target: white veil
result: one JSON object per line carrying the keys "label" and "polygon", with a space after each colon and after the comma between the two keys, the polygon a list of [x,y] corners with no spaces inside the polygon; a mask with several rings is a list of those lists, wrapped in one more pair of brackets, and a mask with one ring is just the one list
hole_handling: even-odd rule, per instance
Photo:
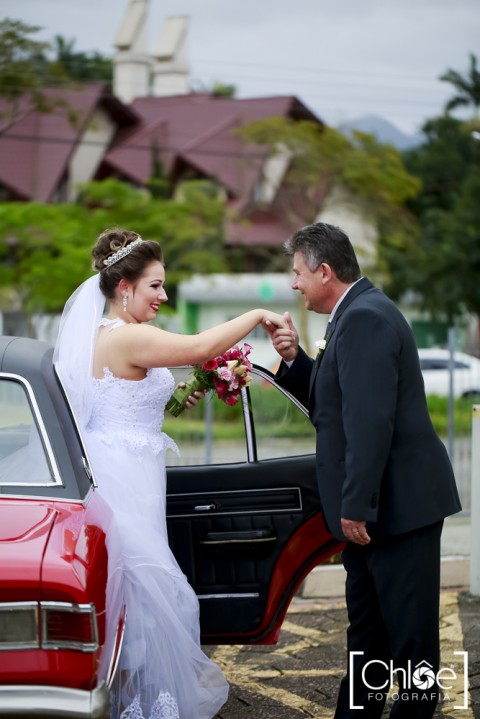
{"label": "white veil", "polygon": [[85,429],[90,417],[92,405],[91,401],[92,383],[92,362],[97,332],[105,307],[105,298],[100,289],[100,275],[96,274],[80,285],[66,302],[61,320],[53,358],[54,363],[81,430]]}

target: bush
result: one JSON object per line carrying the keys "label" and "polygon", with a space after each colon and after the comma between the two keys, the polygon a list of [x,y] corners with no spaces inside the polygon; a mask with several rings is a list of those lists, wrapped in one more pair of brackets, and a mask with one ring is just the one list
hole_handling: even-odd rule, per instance
{"label": "bush", "polygon": [[[448,398],[430,394],[427,398],[428,408],[432,422],[437,433],[442,437],[446,437],[448,433]],[[454,408],[454,425],[455,435],[464,436],[471,434],[472,420],[472,406],[475,402],[471,399],[463,398],[455,399]]]}

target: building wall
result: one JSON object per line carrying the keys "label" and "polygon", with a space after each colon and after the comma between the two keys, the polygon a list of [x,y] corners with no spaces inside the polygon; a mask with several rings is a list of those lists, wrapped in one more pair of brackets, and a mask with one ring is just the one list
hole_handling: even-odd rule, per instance
{"label": "building wall", "polygon": [[77,148],[72,157],[69,170],[68,200],[71,201],[75,199],[78,192],[78,186],[92,179],[115,134],[116,126],[104,110],[97,108],[87,127]]}
{"label": "building wall", "polygon": [[362,273],[368,275],[370,270],[374,266],[376,255],[376,232],[373,224],[368,221],[362,213],[358,201],[341,188],[335,188],[324,201],[321,209],[315,221],[328,223],[339,227],[347,234],[355,249]]}

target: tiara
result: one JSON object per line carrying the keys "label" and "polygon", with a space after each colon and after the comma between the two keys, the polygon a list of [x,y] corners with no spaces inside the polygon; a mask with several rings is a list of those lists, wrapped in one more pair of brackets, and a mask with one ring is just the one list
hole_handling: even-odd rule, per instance
{"label": "tiara", "polygon": [[115,252],[110,256],[103,261],[104,265],[108,267],[122,259],[126,256],[137,246],[143,241],[141,237],[137,237],[139,238],[129,244]]}

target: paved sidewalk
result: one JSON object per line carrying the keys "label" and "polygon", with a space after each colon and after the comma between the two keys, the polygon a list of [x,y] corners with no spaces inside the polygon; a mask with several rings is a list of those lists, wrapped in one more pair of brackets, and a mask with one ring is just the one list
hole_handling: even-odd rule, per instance
{"label": "paved sidewalk", "polygon": [[[338,687],[343,674],[346,660],[345,636],[347,624],[346,608],[342,599],[329,598],[312,600],[295,599],[288,613],[277,645],[258,647],[236,646],[216,647],[211,656],[222,668],[231,686],[229,700],[216,719],[299,719],[307,717],[318,719],[329,719],[333,717]],[[441,597],[441,629],[442,667],[453,667],[458,677],[434,716],[452,719],[480,719],[480,643],[479,632],[480,598],[473,598],[461,591],[443,591]],[[453,652],[468,652],[470,683],[470,695],[466,709],[453,709],[465,705],[463,666],[463,656]]]}
{"label": "paved sidewalk", "polygon": [[[221,665],[231,686],[229,700],[216,719],[297,719],[309,717],[328,719],[333,717],[338,687],[345,670],[347,617],[344,599],[344,567],[331,565],[317,568],[307,579],[290,607],[277,645],[256,647],[230,646],[211,648],[209,654]],[[435,717],[455,719],[480,719],[480,597],[473,597],[467,592],[469,580],[470,523],[468,517],[457,517],[446,520],[442,543],[441,641],[443,667],[453,667],[457,677],[443,704],[438,707]],[[453,708],[465,705],[463,661],[464,655],[453,652],[468,652],[469,696],[466,708]]]}

